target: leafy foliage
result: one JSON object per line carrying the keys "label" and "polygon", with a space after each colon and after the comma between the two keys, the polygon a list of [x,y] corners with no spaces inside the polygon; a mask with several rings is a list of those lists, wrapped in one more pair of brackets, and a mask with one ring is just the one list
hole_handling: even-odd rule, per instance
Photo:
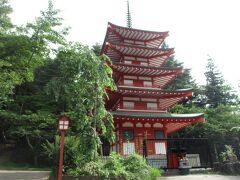
{"label": "leafy foliage", "polygon": [[229,104],[233,104],[235,103],[237,98],[235,94],[233,93],[232,92],[232,88],[229,86],[224,84],[224,80],[221,73],[220,72],[214,64],[212,59],[210,58],[209,57],[208,62],[206,68],[207,69],[205,73],[206,79],[207,84],[206,84],[205,88],[206,104],[210,106],[210,107],[214,107],[214,108],[221,104],[225,104],[223,105]]}
{"label": "leafy foliage", "polygon": [[151,168],[147,165],[145,160],[142,156],[135,154],[132,155],[127,157],[123,160],[123,166],[124,166],[126,171],[130,173],[129,174],[128,179],[135,180],[140,180],[145,179],[143,180],[151,179]]}
{"label": "leafy foliage", "polygon": [[109,158],[105,164],[100,161],[90,162],[88,163],[84,166],[77,167],[76,169],[72,169],[69,173],[72,175],[77,176],[87,175],[104,177],[104,179],[116,179],[120,178],[130,180],[154,180],[161,175],[161,171],[157,169],[151,168],[151,167],[147,165],[146,161],[144,160],[142,156],[135,154],[128,156],[124,158],[118,154],[114,153],[110,154]]}
{"label": "leafy foliage", "polygon": [[104,167],[108,173],[109,175],[107,176],[112,177],[125,177],[125,178],[127,177],[127,173],[125,169],[125,168],[122,163],[123,163],[123,161],[122,157],[118,154],[114,152],[112,152],[109,157],[105,165],[104,166]]}
{"label": "leafy foliage", "polygon": [[233,148],[230,146],[229,145],[225,145],[225,151],[223,151],[220,155],[222,162],[227,161],[236,161],[237,159],[237,157],[235,153],[234,152]]}
{"label": "leafy foliage", "polygon": [[98,56],[102,54],[101,53],[102,45],[98,43],[95,43],[92,47],[93,52]]}
{"label": "leafy foliage", "polygon": [[7,29],[12,28],[13,25],[12,25],[10,17],[8,16],[12,11],[12,9],[8,3],[8,0],[0,0],[0,32],[2,33],[4,31],[9,30]]}
{"label": "leafy foliage", "polygon": [[[190,69],[184,69],[182,74],[177,76],[168,86],[167,88],[172,90],[181,89],[192,88],[196,86],[196,85],[190,74]],[[174,56],[171,56],[165,65],[167,67],[175,67],[173,68],[179,67],[183,68],[183,63],[175,59]]]}
{"label": "leafy foliage", "polygon": [[[67,136],[65,137],[64,148],[64,165],[63,170],[65,173],[70,171],[72,169],[76,169],[77,166],[78,168],[79,160],[81,155],[79,150],[81,146],[80,138],[75,136]],[[56,135],[55,138],[54,142],[48,141],[48,140],[43,143],[42,142],[42,147],[43,151],[41,152],[43,156],[47,157],[48,160],[52,167],[52,176],[57,176],[57,169],[59,161],[58,160],[59,154],[60,140],[60,136]]]}
{"label": "leafy foliage", "polygon": [[[169,67],[174,68],[178,67],[183,69],[183,73],[177,76],[167,85],[166,89],[170,90],[185,89],[193,89],[194,93],[194,95],[193,97],[189,97],[183,100],[181,103],[190,107],[196,100],[197,95],[198,97],[199,91],[198,87],[191,75],[191,69],[188,69],[184,68],[184,63],[177,60],[174,56],[170,56],[168,59],[168,60],[164,65],[164,67]],[[165,43],[163,43],[161,47],[163,49],[167,49],[168,47],[169,46]]]}
{"label": "leafy foliage", "polygon": [[2,133],[8,137],[5,138],[8,138],[17,142],[24,140],[29,148],[33,156],[35,166],[36,165],[38,164],[38,156],[40,153],[42,149],[41,148],[41,144],[47,140],[45,139],[51,139],[55,133],[55,128],[50,128],[55,126],[55,117],[51,114],[45,112],[41,112],[22,115],[17,114],[13,112],[9,112],[2,110],[1,112],[0,110],[1,129]]}
{"label": "leafy foliage", "polygon": [[215,108],[203,108],[194,106],[190,107],[186,107],[182,105],[176,105],[172,110],[173,112],[182,113],[189,113],[204,112],[206,120],[204,123],[198,123],[192,126],[190,126],[178,132],[181,137],[204,137],[209,138],[209,142],[211,142],[210,147],[212,152],[214,156],[213,157],[216,161],[220,159],[220,154],[224,149],[225,144],[232,145],[235,150],[239,150],[239,141],[240,135],[238,131],[231,130],[232,127],[237,127],[240,121],[240,117],[238,113],[239,111],[237,107],[228,106],[220,105]]}
{"label": "leafy foliage", "polygon": [[110,61],[107,57],[103,56],[99,58],[87,47],[77,44],[73,44],[67,48],[62,48],[59,52],[55,60],[59,66],[60,76],[52,78],[50,82],[47,85],[48,92],[54,96],[56,100],[56,103],[65,104],[64,109],[62,111],[69,115],[72,121],[71,124],[72,132],[77,133],[82,140],[82,150],[85,154],[86,159],[90,160],[97,158],[97,151],[100,145],[100,140],[99,135],[107,136],[109,140],[113,139],[112,131],[114,127],[113,126],[112,116],[105,110],[104,101],[107,95],[105,87],[114,88],[113,80],[111,78],[111,68],[106,64]]}
{"label": "leafy foliage", "polygon": [[61,28],[61,23],[62,19],[57,17],[59,11],[54,9],[51,1],[49,1],[49,5],[47,11],[42,11],[40,17],[36,18],[35,22],[20,27],[14,26],[10,26],[10,19],[7,15],[11,12],[11,8],[7,5],[7,1],[1,0],[0,7],[4,11],[1,11],[1,23],[6,26],[4,31],[1,28],[0,39],[0,108],[2,109],[0,115],[1,124],[0,128],[1,132],[1,139],[6,142],[10,139],[12,140],[25,142],[31,151],[32,152],[35,165],[38,163],[38,159],[41,149],[41,144],[47,139],[51,139],[56,132],[55,121],[56,123],[56,114],[52,113],[51,108],[46,108],[48,100],[47,94],[43,91],[44,87],[38,82],[34,81],[34,75],[38,75],[35,70],[46,64],[44,60],[49,59],[50,52],[53,55],[52,47],[66,45],[64,36],[66,35],[67,31],[65,28]]}
{"label": "leafy foliage", "polygon": [[[36,68],[42,66],[44,63],[44,59],[49,56],[50,50],[52,49],[51,47],[65,44],[65,39],[64,37],[67,33],[67,29],[63,28],[61,31],[55,29],[60,29],[61,23],[61,18],[57,18],[58,10],[54,9],[51,1],[49,1],[49,6],[47,10],[41,12],[42,16],[37,18],[35,22],[29,23],[25,26],[20,27],[12,28],[10,32],[5,31],[1,31],[0,36],[0,89],[1,93],[0,98],[0,105],[8,100],[8,95],[14,93],[13,90],[16,85],[19,85],[25,82],[33,81],[34,77],[34,72]],[[6,24],[9,24],[9,18],[7,15],[11,12],[11,8],[7,5],[7,1],[1,0],[0,9],[4,9],[1,13],[2,24],[6,26],[6,28],[11,28]]]}

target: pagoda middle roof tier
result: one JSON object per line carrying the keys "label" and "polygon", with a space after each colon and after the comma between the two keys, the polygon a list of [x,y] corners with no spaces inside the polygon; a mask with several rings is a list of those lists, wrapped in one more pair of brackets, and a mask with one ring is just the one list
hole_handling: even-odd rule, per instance
{"label": "pagoda middle roof tier", "polygon": [[[150,48],[146,47],[142,47],[127,45],[118,44],[106,43],[106,45],[103,53],[107,55],[113,62],[113,63],[118,62],[125,56],[132,57],[145,58],[152,59],[155,61],[160,61],[155,63],[156,65],[160,66],[166,61],[168,57],[174,53],[174,49],[172,48],[168,49]],[[154,64],[154,62],[152,63],[149,64]],[[158,58],[159,56],[159,60]]]}
{"label": "pagoda middle roof tier", "polygon": [[166,98],[183,97],[187,97],[192,96],[192,89],[182,89],[173,91],[169,90],[163,90],[158,88],[146,87],[141,87],[123,86],[118,86],[116,91],[112,92],[122,95],[131,96],[142,96],[155,97]]}
{"label": "pagoda middle roof tier", "polygon": [[162,90],[158,88],[135,87],[126,86],[118,86],[117,90],[116,91],[112,91],[108,90],[108,97],[109,99],[107,100],[105,106],[106,104],[107,109],[116,109],[117,105],[121,102],[121,97],[125,97],[148,98],[156,98],[158,102],[160,102],[159,106],[159,110],[163,111],[167,110],[178,102],[182,100],[186,97],[192,96],[192,90],[190,89],[184,89],[172,91],[168,90]]}
{"label": "pagoda middle roof tier", "polygon": [[166,76],[177,75],[182,73],[182,68],[171,68],[163,67],[145,66],[132,64],[116,63],[112,65],[113,71],[115,71],[119,73],[122,73],[128,75],[134,75],[149,76],[153,77],[160,76]]}
{"label": "pagoda middle roof tier", "polygon": [[157,48],[161,45],[164,40],[168,35],[168,32],[161,32],[149,31],[137,29],[123,27],[115,25],[111,23],[108,23],[108,27],[105,39],[105,42],[114,42],[123,43],[134,44],[142,46],[153,47]]}

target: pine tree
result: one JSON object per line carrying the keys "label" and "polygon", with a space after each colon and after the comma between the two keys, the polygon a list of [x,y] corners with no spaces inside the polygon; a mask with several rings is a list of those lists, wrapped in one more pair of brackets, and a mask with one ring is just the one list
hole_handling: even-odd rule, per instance
{"label": "pine tree", "polygon": [[[168,84],[166,88],[169,90],[185,89],[192,88],[194,92],[194,96],[192,97],[187,98],[183,101],[181,102],[185,105],[191,105],[197,94],[198,96],[198,89],[197,85],[191,75],[191,69],[188,69],[184,68],[184,63],[177,60],[176,60],[174,56],[170,56],[168,60],[164,65],[164,67],[169,67],[174,68],[179,67],[183,69],[183,73],[179,75],[178,75]],[[170,47],[165,43],[165,42],[161,45],[161,49],[166,49]]]}
{"label": "pine tree", "polygon": [[230,86],[226,85],[223,77],[221,73],[217,68],[214,63],[211,57],[209,57],[208,62],[206,66],[206,72],[204,73],[206,78],[206,84],[205,88],[204,93],[206,97],[206,104],[210,107],[214,108],[220,105],[221,104],[226,105],[230,104],[228,105],[234,104],[236,99],[236,95],[232,93],[232,89]]}

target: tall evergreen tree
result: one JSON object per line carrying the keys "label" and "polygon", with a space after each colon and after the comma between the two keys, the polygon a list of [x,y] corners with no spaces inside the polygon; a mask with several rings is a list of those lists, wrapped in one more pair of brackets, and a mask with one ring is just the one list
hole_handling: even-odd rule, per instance
{"label": "tall evergreen tree", "polygon": [[91,49],[98,57],[101,53],[102,45],[98,43],[95,43],[92,47]]}
{"label": "tall evergreen tree", "polygon": [[214,108],[221,104],[225,105],[229,104],[230,105],[235,103],[236,101],[237,97],[233,92],[232,94],[232,89],[230,86],[226,85],[223,77],[221,73],[217,68],[214,63],[211,57],[209,57],[206,67],[206,72],[204,73],[206,78],[206,82],[205,91],[204,93],[206,97],[206,104],[210,107]]}
{"label": "tall evergreen tree", "polygon": [[[183,89],[192,88],[194,92],[194,96],[192,97],[187,98],[183,101],[181,102],[185,105],[191,105],[196,96],[199,94],[197,85],[191,75],[191,69],[188,69],[184,68],[184,63],[177,60],[176,60],[174,56],[170,56],[168,60],[164,65],[164,67],[169,67],[174,68],[179,67],[183,69],[183,73],[177,76],[167,85],[167,89],[172,90]],[[164,42],[161,46],[162,49],[167,49],[168,47],[168,45]]]}

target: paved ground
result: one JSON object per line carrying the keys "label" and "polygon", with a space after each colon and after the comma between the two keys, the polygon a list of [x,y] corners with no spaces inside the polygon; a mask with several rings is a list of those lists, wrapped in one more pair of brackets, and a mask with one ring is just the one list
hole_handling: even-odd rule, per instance
{"label": "paved ground", "polygon": [[215,175],[209,175],[199,174],[197,175],[190,175],[178,176],[174,176],[162,177],[158,180],[240,180],[240,176],[231,176]]}
{"label": "paved ground", "polygon": [[10,170],[12,171],[8,170],[0,170],[0,180],[47,180],[49,176],[50,171],[18,171]]}
{"label": "paved ground", "polygon": [[[0,170],[0,180],[47,180],[49,175],[49,171],[12,171]],[[240,180],[240,176],[232,176],[214,175],[210,175],[199,174],[195,175],[189,175],[179,176],[181,175],[175,176],[162,177],[158,180]]]}

